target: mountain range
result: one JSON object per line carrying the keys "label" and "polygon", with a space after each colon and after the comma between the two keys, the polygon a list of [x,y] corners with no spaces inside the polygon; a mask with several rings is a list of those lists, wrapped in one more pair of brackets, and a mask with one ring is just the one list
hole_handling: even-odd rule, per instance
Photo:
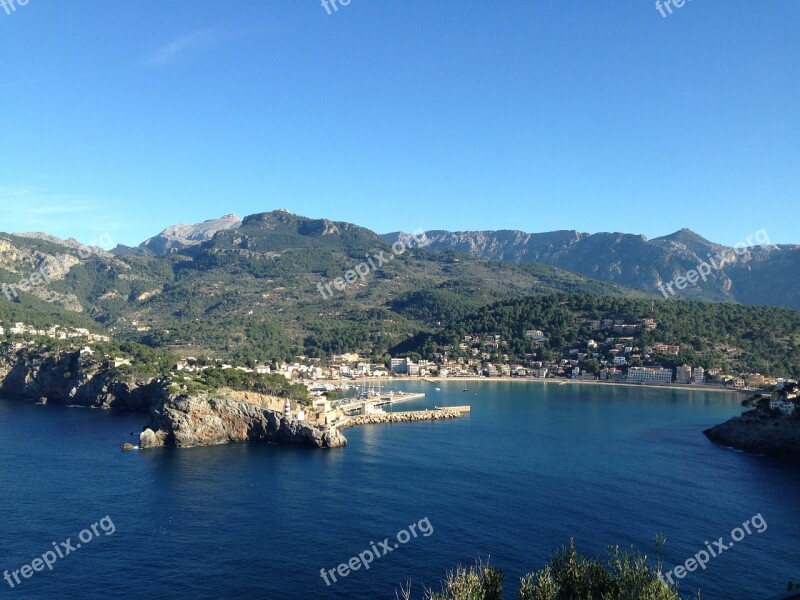
{"label": "mountain range", "polygon": [[[544,233],[525,233],[518,230],[467,232],[431,231],[425,233],[428,249],[457,249],[476,257],[519,264],[534,263],[545,264],[600,280],[671,296],[670,290],[659,288],[705,263],[709,272],[706,279],[675,293],[681,298],[733,302],[756,305],[774,305],[800,309],[800,287],[782,284],[800,277],[800,245],[751,245],[747,248],[733,248],[711,242],[689,229],[683,229],[670,235],[649,240],[643,235],[619,233],[582,233],[575,231],[559,231]],[[399,232],[383,235],[390,243],[407,235]],[[761,232],[750,241],[769,239]]]}
{"label": "mountain range", "polygon": [[[712,267],[705,280],[680,291],[681,298],[736,302],[757,305],[774,305],[800,309],[800,289],[796,286],[775,286],[781,281],[790,281],[800,275],[800,245],[773,245],[763,230],[752,237],[745,251],[712,242],[686,228],[672,234],[648,240],[644,235],[625,233],[583,233],[572,230],[537,233],[528,233],[517,230],[497,230],[454,232],[443,230],[432,230],[416,237],[424,240],[423,246],[431,250],[454,249],[476,258],[520,264],[536,263],[551,266],[602,281],[610,282],[649,292],[672,295],[659,285],[671,282],[703,263],[716,265],[720,255],[730,258],[719,268]],[[160,234],[143,242],[136,250],[162,255],[181,251],[213,238],[216,233],[240,228],[244,220],[232,214],[196,225],[178,225],[167,228]],[[388,243],[409,239],[410,233],[395,232],[381,235]],[[133,250],[126,247],[115,250],[118,255]]]}
{"label": "mountain range", "polygon": [[[42,234],[0,234],[0,320],[53,318],[81,323],[157,347],[167,347],[181,354],[208,353],[254,361],[298,355],[321,356],[354,350],[378,357],[416,335],[452,323],[492,303],[538,294],[564,293],[664,300],[656,284],[670,281],[715,254],[734,251],[687,230],[649,241],[642,235],[611,233],[489,231],[473,232],[430,231],[414,236],[398,232],[381,235],[355,224],[297,216],[283,209],[240,218],[234,214],[195,225],[174,225],[135,248],[119,246],[109,253],[96,248],[87,258],[80,255],[76,242]],[[800,308],[799,288],[792,283],[800,272],[800,247],[783,244],[778,248],[754,247],[708,276],[708,282],[677,292],[675,299],[697,299]],[[368,272],[362,277],[331,285],[361,264]],[[387,260],[367,268],[368,260],[382,254]],[[392,248],[406,242],[407,252],[396,256]]]}

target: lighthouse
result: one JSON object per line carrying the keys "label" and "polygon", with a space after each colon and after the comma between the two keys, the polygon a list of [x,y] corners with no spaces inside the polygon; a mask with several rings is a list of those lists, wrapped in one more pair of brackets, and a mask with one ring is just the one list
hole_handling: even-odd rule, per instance
{"label": "lighthouse", "polygon": [[287,419],[291,419],[291,404],[289,399],[287,399],[284,406],[284,417]]}

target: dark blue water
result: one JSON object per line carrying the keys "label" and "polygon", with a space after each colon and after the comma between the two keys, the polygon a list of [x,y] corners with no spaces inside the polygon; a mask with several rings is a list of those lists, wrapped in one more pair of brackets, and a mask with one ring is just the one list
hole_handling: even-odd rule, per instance
{"label": "dark blue water", "polygon": [[[656,532],[668,537],[662,559],[671,569],[757,513],[769,524],[765,533],[750,535],[683,581],[683,592],[702,587],[705,600],[753,599],[781,592],[789,579],[800,580],[800,468],[716,447],[705,439],[701,430],[740,412],[738,396],[715,393],[531,383],[469,383],[440,384],[413,383],[404,387],[428,391],[427,400],[407,404],[407,408],[470,403],[473,414],[457,421],[389,425],[347,430],[348,447],[329,451],[242,444],[208,448],[121,453],[118,446],[141,428],[146,416],[0,401],[0,569],[14,571],[62,542],[109,515],[116,531],[99,536],[13,588],[0,580],[4,598],[294,598],[391,599],[400,584],[410,580],[419,598],[423,584],[437,588],[450,567],[482,558],[507,572],[507,597],[513,597],[519,575],[542,567],[554,549],[574,538],[580,550],[603,554],[607,545],[636,546],[651,555]],[[427,517],[434,533],[414,539],[327,587],[320,574],[379,543]]]}

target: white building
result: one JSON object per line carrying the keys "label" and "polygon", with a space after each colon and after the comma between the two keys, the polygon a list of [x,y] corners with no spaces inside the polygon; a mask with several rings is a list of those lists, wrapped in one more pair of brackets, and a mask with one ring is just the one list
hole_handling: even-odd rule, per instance
{"label": "white building", "polygon": [[788,402],[772,399],[769,405],[771,409],[775,410],[779,410],[782,414],[787,415],[792,415],[795,413],[796,407],[793,402]]}
{"label": "white building", "polygon": [[371,365],[368,363],[362,362],[357,363],[356,371],[363,376],[369,376],[371,373]]}
{"label": "white building", "polygon": [[382,414],[384,413],[383,409],[373,403],[369,402],[365,402],[363,406],[363,410],[362,411],[364,415],[373,414]]}
{"label": "white building", "polygon": [[705,380],[705,372],[702,366],[698,366],[693,369],[693,376],[692,378],[694,383],[702,384]]}
{"label": "white building", "polygon": [[543,342],[547,340],[547,339],[543,331],[539,330],[531,329],[533,330],[525,330],[525,337],[529,338],[536,342]]}
{"label": "white building", "polygon": [[676,367],[676,375],[675,382],[681,384],[685,384],[689,383],[692,377],[692,369],[688,365],[684,364]]}
{"label": "white building", "polygon": [[632,367],[628,369],[627,382],[647,384],[667,384],[672,382],[672,373],[671,369],[643,367]]}
{"label": "white building", "polygon": [[419,365],[415,364],[410,358],[392,358],[390,363],[392,372],[397,373],[402,373],[412,375],[419,375]]}

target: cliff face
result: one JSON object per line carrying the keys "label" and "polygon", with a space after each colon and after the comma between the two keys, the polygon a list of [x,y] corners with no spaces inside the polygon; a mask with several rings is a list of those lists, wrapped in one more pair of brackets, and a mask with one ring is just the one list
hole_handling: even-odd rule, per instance
{"label": "cliff face", "polygon": [[748,452],[784,458],[800,459],[800,419],[795,418],[764,416],[751,411],[707,430],[703,432],[712,442]]}
{"label": "cliff face", "polygon": [[101,368],[97,362],[76,352],[42,355],[25,349],[16,353],[0,356],[0,393],[11,398],[42,399],[52,403],[102,408],[116,408],[132,410],[147,410],[158,400],[167,395],[162,383],[156,380],[142,381],[124,381],[117,379],[111,371]]}
{"label": "cliff face", "polygon": [[194,397],[182,396],[171,396],[156,403],[152,408],[149,423],[140,436],[140,448],[166,446],[186,447],[203,446],[245,441],[305,445],[321,448],[332,448],[346,445],[347,439],[335,428],[284,419],[280,413],[255,403],[227,398],[213,398],[202,395]]}

